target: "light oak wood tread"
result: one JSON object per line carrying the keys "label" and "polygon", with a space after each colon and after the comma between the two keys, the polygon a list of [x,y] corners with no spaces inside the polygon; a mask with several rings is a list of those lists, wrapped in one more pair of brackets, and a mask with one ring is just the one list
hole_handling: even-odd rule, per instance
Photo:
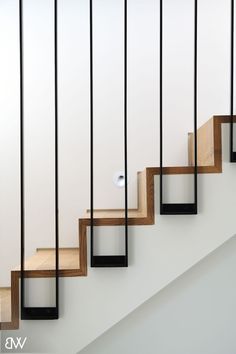
{"label": "light oak wood tread", "polygon": [[[36,254],[32,256],[25,261],[25,271],[55,270],[55,248],[40,248],[36,250]],[[59,248],[59,270],[80,269],[79,248]],[[13,270],[17,271],[21,270],[20,269],[20,265]]]}

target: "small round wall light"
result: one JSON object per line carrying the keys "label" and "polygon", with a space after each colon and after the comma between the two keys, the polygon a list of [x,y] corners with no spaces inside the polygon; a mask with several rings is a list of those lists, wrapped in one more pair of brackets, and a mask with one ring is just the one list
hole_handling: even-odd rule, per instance
{"label": "small round wall light", "polygon": [[123,171],[119,171],[115,173],[113,177],[113,183],[119,188],[123,188],[125,185],[125,175]]}

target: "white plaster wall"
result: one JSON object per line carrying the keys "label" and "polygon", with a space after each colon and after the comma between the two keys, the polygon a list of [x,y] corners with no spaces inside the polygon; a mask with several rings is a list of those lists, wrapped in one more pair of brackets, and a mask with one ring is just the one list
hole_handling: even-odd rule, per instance
{"label": "white plaster wall", "polygon": [[84,354],[116,354],[120,353],[129,354],[153,354],[157,353],[168,354],[220,354],[225,353],[234,354],[236,350],[235,336],[236,314],[236,306],[235,302],[236,288],[234,272],[236,264],[236,237],[233,238],[207,257],[201,262],[185,273],[170,285],[146,302],[136,310],[113,327],[79,353]]}

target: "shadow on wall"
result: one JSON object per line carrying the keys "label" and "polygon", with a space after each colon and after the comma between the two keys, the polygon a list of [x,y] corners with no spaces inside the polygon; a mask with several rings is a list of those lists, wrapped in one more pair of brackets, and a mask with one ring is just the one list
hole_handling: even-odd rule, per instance
{"label": "shadow on wall", "polygon": [[163,290],[133,312],[80,352],[80,354],[154,354],[158,353],[163,354],[236,354],[235,334],[236,318],[236,285],[235,278],[236,258],[236,236],[233,236],[230,240]]}

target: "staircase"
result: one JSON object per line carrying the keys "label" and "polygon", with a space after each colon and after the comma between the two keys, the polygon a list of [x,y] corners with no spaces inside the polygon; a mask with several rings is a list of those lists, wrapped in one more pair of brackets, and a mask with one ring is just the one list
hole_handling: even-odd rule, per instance
{"label": "staircase", "polygon": [[[198,129],[198,174],[222,173],[222,124],[230,122],[230,116],[215,116]],[[129,225],[151,225],[155,224],[155,218],[154,177],[160,173],[159,167],[149,167],[137,174],[138,182],[138,204],[136,209],[129,209],[128,214],[128,221]],[[60,277],[87,277],[87,228],[90,224],[90,211],[87,210],[85,216],[79,219],[79,248],[60,248],[59,253]],[[7,288],[0,288],[0,330],[11,330],[19,328],[19,288],[20,268],[18,267],[11,271],[11,287]],[[48,248],[41,248],[36,250],[36,253],[26,261],[25,268],[26,277],[31,278],[46,278],[54,276],[55,254],[55,250]],[[94,226],[116,226],[125,225],[124,210],[118,209],[107,210],[99,209],[94,211]],[[188,137],[189,145],[189,166],[175,167],[164,167],[164,174],[175,175],[192,174],[194,171],[193,133],[189,133]],[[141,258],[138,262],[142,262]]]}

